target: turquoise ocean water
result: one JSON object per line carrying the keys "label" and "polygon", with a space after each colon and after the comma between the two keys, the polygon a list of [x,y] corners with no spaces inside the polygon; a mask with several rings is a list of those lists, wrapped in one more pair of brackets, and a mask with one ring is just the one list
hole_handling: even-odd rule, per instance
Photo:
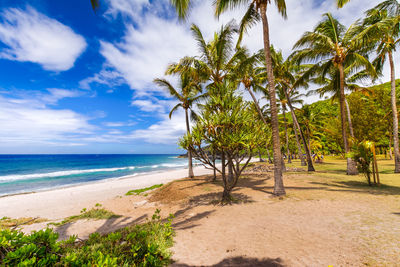
{"label": "turquoise ocean water", "polygon": [[177,155],[157,155],[143,154],[121,155],[94,155],[0,155],[0,196],[12,194],[38,191],[102,180],[114,178],[122,178],[125,176],[136,175],[172,169],[185,168],[187,165],[187,159],[177,158]]}

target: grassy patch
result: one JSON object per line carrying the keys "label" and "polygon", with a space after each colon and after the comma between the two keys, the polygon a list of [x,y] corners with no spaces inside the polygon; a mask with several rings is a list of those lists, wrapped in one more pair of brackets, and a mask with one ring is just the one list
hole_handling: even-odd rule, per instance
{"label": "grassy patch", "polygon": [[24,225],[30,225],[36,223],[44,222],[48,219],[40,218],[25,217],[14,219],[7,217],[2,217],[4,218],[0,218],[0,229],[7,229]]}
{"label": "grassy patch", "polygon": [[164,185],[162,184],[155,184],[157,185],[153,185],[153,186],[140,189],[131,190],[129,191],[125,194],[126,196],[133,195],[138,195],[144,192],[158,188],[159,188]]}
{"label": "grassy patch", "polygon": [[72,216],[66,218],[62,221],[57,223],[50,223],[50,225],[60,226],[63,225],[80,220],[85,219],[90,219],[97,220],[115,218],[122,217],[119,215],[117,215],[112,212],[107,210],[103,208],[94,208],[90,210],[82,209],[81,214]]}

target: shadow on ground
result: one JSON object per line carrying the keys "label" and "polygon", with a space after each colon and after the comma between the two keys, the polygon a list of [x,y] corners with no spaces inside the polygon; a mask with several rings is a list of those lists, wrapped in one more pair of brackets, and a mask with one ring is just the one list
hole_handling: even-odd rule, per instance
{"label": "shadow on ground", "polygon": [[309,183],[322,186],[326,186],[325,190],[329,191],[346,192],[362,193],[380,195],[400,195],[400,187],[382,184],[379,186],[369,186],[367,182],[353,181],[334,181],[332,182],[311,182]]}
{"label": "shadow on ground", "polygon": [[[135,224],[144,222],[144,220],[149,216],[145,215],[144,215],[132,220],[132,218],[130,217],[113,217],[104,221],[104,223],[97,229],[93,232],[98,232],[102,234],[106,234],[113,231]],[[59,240],[65,240],[69,238],[71,236],[68,234],[68,230],[75,222],[71,222],[57,227],[53,230],[59,234]]]}
{"label": "shadow on ground", "polygon": [[[265,259],[250,258],[242,257],[230,257],[232,258],[227,258],[218,263],[214,265],[204,266],[205,267],[240,267],[274,267],[282,267],[286,266],[280,258],[274,259],[267,258]],[[170,266],[173,267],[190,267],[199,266],[197,265],[192,265],[177,263],[175,263]]]}

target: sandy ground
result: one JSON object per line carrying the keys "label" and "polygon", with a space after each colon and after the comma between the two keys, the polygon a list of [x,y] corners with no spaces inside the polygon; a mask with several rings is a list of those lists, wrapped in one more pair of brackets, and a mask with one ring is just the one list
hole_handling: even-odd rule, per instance
{"label": "sandy ground", "polygon": [[[161,209],[161,214],[165,217],[171,213],[175,215],[173,226],[176,231],[173,266],[323,266],[400,266],[400,189],[370,191],[343,183],[339,183],[303,172],[285,173],[285,184],[287,191],[287,197],[277,198],[271,195],[273,183],[271,173],[254,168],[246,172],[233,193],[235,204],[223,206],[219,205],[222,189],[219,181],[213,183],[210,176],[202,176],[191,179],[177,180],[151,192],[147,195],[115,197],[117,195],[126,192],[127,187],[113,191],[115,196],[98,201],[93,193],[92,203],[100,202],[104,207],[123,217],[96,221],[83,220],[56,228],[62,238],[75,234],[84,239],[94,231],[105,233],[133,223],[143,222],[152,215],[156,208]],[[26,226],[23,230],[28,231],[44,227],[45,223]],[[75,211],[79,210],[84,206],[80,205]]]}

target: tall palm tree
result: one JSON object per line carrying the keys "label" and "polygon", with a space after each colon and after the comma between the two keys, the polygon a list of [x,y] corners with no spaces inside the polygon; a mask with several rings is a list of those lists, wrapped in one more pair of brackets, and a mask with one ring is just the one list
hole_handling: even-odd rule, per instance
{"label": "tall palm tree", "polygon": [[374,61],[377,71],[381,72],[386,61],[388,58],[390,67],[391,79],[391,105],[392,109],[393,133],[394,155],[395,165],[395,173],[400,173],[400,160],[399,137],[399,126],[398,112],[396,100],[396,88],[395,67],[393,55],[400,40],[400,33],[399,29],[400,25],[400,2],[389,0],[383,2],[374,8],[366,12],[367,16],[364,20],[363,25],[366,29],[361,33],[369,40],[367,41],[376,43],[376,52],[377,56]]}
{"label": "tall palm tree", "polygon": [[294,52],[293,59],[299,63],[306,62],[310,62],[314,64],[307,73],[314,73],[319,71],[324,76],[330,69],[335,68],[339,72],[340,106],[342,133],[344,148],[347,158],[347,175],[353,175],[357,174],[356,164],[349,155],[350,149],[348,142],[346,127],[345,90],[345,75],[344,66],[353,66],[357,69],[362,68],[372,76],[376,78],[376,70],[365,55],[371,48],[368,44],[364,43],[360,35],[361,27],[357,21],[347,29],[328,13],[324,15],[325,18],[315,27],[314,31],[305,33],[295,45],[293,49],[300,49]]}
{"label": "tall palm tree", "polygon": [[298,65],[288,57],[285,61],[281,51],[277,51],[271,46],[271,52],[274,71],[276,82],[282,86],[291,114],[294,125],[294,132],[298,131],[303,144],[303,146],[306,156],[308,168],[308,171],[315,171],[312,160],[309,146],[308,145],[298,121],[293,104],[296,104],[294,97],[298,94],[297,89],[300,87],[308,87],[308,82],[300,77],[300,75],[304,70],[307,66]]}
{"label": "tall palm tree", "polygon": [[[182,108],[184,109],[185,113],[186,126],[187,134],[190,134],[189,115],[189,111],[192,111],[192,104],[204,97],[205,95],[201,94],[201,87],[198,82],[194,79],[190,73],[182,73],[180,76],[179,85],[176,89],[168,80],[156,78],[154,81],[157,85],[163,88],[173,97],[180,102],[172,108],[169,114],[169,118],[171,119],[172,115],[177,109]],[[192,179],[194,176],[193,170],[192,155],[190,149],[188,151],[188,176]]]}
{"label": "tall palm tree", "polygon": [[[243,52],[238,55],[238,60],[236,65],[232,68],[230,73],[229,78],[230,79],[237,82],[239,87],[241,83],[248,92],[252,98],[254,106],[257,112],[263,123],[267,126],[266,129],[269,130],[269,123],[266,118],[267,117],[262,110],[256,97],[254,92],[258,92],[267,93],[264,86],[266,77],[264,69],[265,68],[259,67],[260,61],[263,61],[263,50],[250,56],[247,50],[238,46],[237,48]],[[267,141],[266,148],[269,162],[271,163],[269,152],[268,143]],[[285,171],[285,165],[283,164],[281,165],[282,171]],[[270,135],[270,132],[266,133]]]}
{"label": "tall palm tree", "polygon": [[[239,40],[241,40],[242,33],[244,32],[255,23],[262,20],[265,62],[267,72],[267,76],[270,102],[271,122],[273,144],[274,164],[274,182],[275,180],[274,191],[274,195],[286,195],[283,183],[282,174],[282,165],[283,161],[282,159],[280,139],[279,134],[278,113],[276,97],[275,81],[271,57],[269,29],[269,24],[267,14],[267,9],[272,0],[215,0],[215,12],[217,16],[229,9],[234,9],[246,4],[248,7],[247,11],[242,19],[240,27],[241,33]],[[287,17],[285,0],[274,0],[280,14],[285,18]]]}
{"label": "tall palm tree", "polygon": [[206,42],[200,29],[197,25],[192,24],[191,31],[197,43],[200,52],[200,56],[184,56],[179,62],[170,64],[167,69],[167,74],[171,74],[183,72],[190,70],[195,70],[200,81],[204,82],[208,82],[208,87],[213,86],[217,84],[221,84],[228,75],[240,56],[244,51],[241,49],[234,49],[233,36],[237,32],[236,27],[233,21],[232,21],[226,25],[221,26],[220,30],[214,34],[214,38],[210,42]]}
{"label": "tall palm tree", "polygon": [[[323,74],[317,75],[318,76],[310,81],[316,84],[322,86],[322,87],[309,91],[307,95],[317,94],[321,97],[327,94],[332,94],[331,100],[335,101],[340,99],[340,76],[339,72],[336,68],[332,68],[329,72],[324,75]],[[350,65],[352,66],[344,67],[344,72],[346,78],[344,82],[345,89],[349,90],[353,92],[361,92],[369,96],[370,90],[359,86],[354,82],[362,81],[370,76],[363,70],[352,75],[354,65]],[[347,96],[345,94],[345,102],[346,112],[349,129],[350,136],[354,139],[355,138],[354,133],[350,110],[350,107],[347,100]]]}
{"label": "tall palm tree", "polygon": [[335,0],[337,1],[337,5],[340,9],[341,8],[346,4],[352,0]]}
{"label": "tall palm tree", "polygon": [[[289,144],[288,123],[286,115],[286,113],[288,109],[288,97],[290,97],[291,104],[300,104],[304,102],[300,99],[300,96],[302,96],[295,91],[291,91],[295,93],[290,96],[287,96],[286,89],[286,88],[279,84],[277,87],[277,91],[278,101],[279,101],[282,112],[284,124],[285,137],[286,143],[286,147],[288,158],[288,163],[291,163],[290,151]],[[297,131],[296,126],[293,122],[293,129],[295,133],[295,136],[297,144],[299,157],[303,166],[307,165],[306,164],[303,157],[301,148],[297,134]]]}

